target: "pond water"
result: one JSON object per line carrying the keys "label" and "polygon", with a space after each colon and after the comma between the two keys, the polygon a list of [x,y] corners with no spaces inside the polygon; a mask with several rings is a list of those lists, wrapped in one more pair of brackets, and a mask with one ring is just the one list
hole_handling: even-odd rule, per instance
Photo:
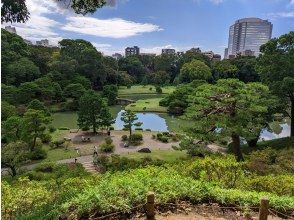
{"label": "pond water", "polygon": [[[189,121],[177,118],[178,117],[169,116],[168,114],[152,113],[137,113],[138,121],[143,123],[141,128],[146,129],[150,129],[153,131],[178,131],[183,130],[183,128],[193,124]],[[263,129],[260,136],[260,140],[270,140],[283,137],[286,137],[290,135],[290,126],[285,121],[279,122],[275,121],[270,124],[270,130],[267,129]],[[123,109],[117,114],[115,122],[114,127],[119,130],[123,129],[123,123],[121,120],[121,116]]]}
{"label": "pond water", "polygon": [[[137,113],[138,121],[143,122],[141,127],[145,130],[150,129],[154,131],[171,131],[178,132],[183,131],[184,128],[194,124],[190,121],[184,120],[177,117],[171,116],[165,113]],[[276,121],[270,124],[270,130],[264,129],[261,134],[260,140],[269,140],[284,137],[290,136],[290,125],[289,121],[284,120],[279,122]],[[53,114],[53,123],[52,121],[53,126],[57,128],[62,127],[67,127],[71,129],[77,128],[77,112],[62,112]],[[111,109],[112,116],[116,118],[115,122],[114,127],[119,130],[123,128],[123,122],[120,120],[122,111],[120,106],[113,106]]]}

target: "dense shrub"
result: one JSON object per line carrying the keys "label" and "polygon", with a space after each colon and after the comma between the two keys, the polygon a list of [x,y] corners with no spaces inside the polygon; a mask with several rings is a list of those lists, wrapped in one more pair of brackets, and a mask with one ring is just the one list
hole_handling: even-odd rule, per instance
{"label": "dense shrub", "polygon": [[162,92],[162,88],[158,86],[156,86],[156,93],[161,94]]}
{"label": "dense shrub", "polygon": [[65,140],[63,139],[59,139],[61,140],[56,140],[52,142],[51,141],[50,147],[52,148],[56,148],[63,147],[64,146]]}
{"label": "dense shrub", "polygon": [[70,130],[70,128],[66,127],[60,127],[57,129],[62,130]]}
{"label": "dense shrub", "polygon": [[122,135],[121,140],[123,141],[127,141],[128,140],[128,136],[126,135]]}
{"label": "dense shrub", "polygon": [[111,126],[110,125],[109,130],[114,130],[114,128],[115,127]]}
{"label": "dense shrub", "polygon": [[47,153],[43,148],[38,146],[39,147],[36,147],[31,153],[30,151],[29,158],[32,160],[38,160],[45,159],[47,157]]}
{"label": "dense shrub", "polygon": [[109,145],[113,143],[113,141],[111,137],[106,137],[105,139],[105,143]]}
{"label": "dense shrub", "polygon": [[49,134],[44,134],[41,138],[42,143],[48,143],[52,140],[52,136]]}
{"label": "dense shrub", "polygon": [[115,147],[113,144],[102,143],[100,146],[100,150],[103,152],[108,153],[113,152]]}
{"label": "dense shrub", "polygon": [[151,129],[145,129],[145,131],[151,131]]}
{"label": "dense shrub", "polygon": [[53,126],[51,124],[48,128],[49,132],[52,133],[56,131],[56,128]]}
{"label": "dense shrub", "polygon": [[135,128],[135,130],[140,131],[144,130],[143,129],[139,127],[140,128],[136,127],[138,128]]}
{"label": "dense shrub", "polygon": [[138,145],[143,141],[143,135],[140,133],[134,133],[129,137],[129,141],[131,144]]}

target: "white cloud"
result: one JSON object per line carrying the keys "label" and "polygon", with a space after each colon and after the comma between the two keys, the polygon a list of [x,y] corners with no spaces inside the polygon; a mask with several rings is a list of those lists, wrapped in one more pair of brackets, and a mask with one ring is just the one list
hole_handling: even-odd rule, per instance
{"label": "white cloud", "polygon": [[208,0],[214,4],[218,5],[219,4],[223,3],[225,1],[223,0]]}
{"label": "white cloud", "polygon": [[268,16],[275,18],[279,18],[277,17],[284,18],[294,18],[294,11],[289,11],[291,12],[279,12],[269,13]]}
{"label": "white cloud", "polygon": [[100,19],[89,17],[74,17],[72,16],[67,18],[68,23],[67,23],[60,29],[64,30],[83,34],[88,35],[92,35],[100,37],[121,38],[129,37],[145,33],[163,30],[158,26],[153,24],[147,23],[138,23],[131,21],[124,20],[120,18],[104,19]]}
{"label": "white cloud", "polygon": [[[54,31],[53,28],[59,26],[60,23],[45,16],[54,13],[60,13],[57,5],[55,1],[41,0],[26,0],[27,6],[30,13],[30,19],[25,23],[16,23],[12,25],[16,27],[17,34],[21,35],[25,39],[33,41],[33,42],[42,39],[48,39],[51,45],[57,45],[58,41],[62,39],[57,32]],[[10,25],[11,24],[3,24],[2,26]]]}
{"label": "white cloud", "polygon": [[168,44],[170,45],[165,45],[150,47],[146,47],[140,48],[140,52],[143,53],[154,53],[158,55],[161,54],[163,48],[164,49],[175,49],[177,53],[178,52],[184,52],[192,48],[196,48],[200,47],[199,45],[189,46],[175,46]]}

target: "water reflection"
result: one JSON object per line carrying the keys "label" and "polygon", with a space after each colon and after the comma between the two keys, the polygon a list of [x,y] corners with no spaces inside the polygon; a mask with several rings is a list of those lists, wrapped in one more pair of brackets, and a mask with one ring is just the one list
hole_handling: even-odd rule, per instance
{"label": "water reflection", "polygon": [[[190,121],[183,120],[177,117],[171,116],[167,114],[157,113],[137,113],[138,121],[143,122],[142,129],[150,129],[153,131],[179,131],[190,124],[191,125]],[[290,126],[285,122],[289,122],[285,120],[281,122],[275,121],[270,124],[270,129],[263,129],[260,136],[260,140],[270,140],[290,136]],[[115,129],[123,129],[123,123],[120,118],[121,118],[121,114],[123,110],[117,114],[114,126],[115,126]]]}

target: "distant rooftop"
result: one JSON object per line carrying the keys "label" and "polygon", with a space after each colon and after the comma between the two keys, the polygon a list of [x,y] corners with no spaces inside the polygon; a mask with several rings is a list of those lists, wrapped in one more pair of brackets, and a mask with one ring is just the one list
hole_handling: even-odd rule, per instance
{"label": "distant rooftop", "polygon": [[259,18],[256,18],[252,17],[250,18],[245,18],[237,20],[235,23],[246,22],[261,22],[266,21],[268,20],[263,20]]}

